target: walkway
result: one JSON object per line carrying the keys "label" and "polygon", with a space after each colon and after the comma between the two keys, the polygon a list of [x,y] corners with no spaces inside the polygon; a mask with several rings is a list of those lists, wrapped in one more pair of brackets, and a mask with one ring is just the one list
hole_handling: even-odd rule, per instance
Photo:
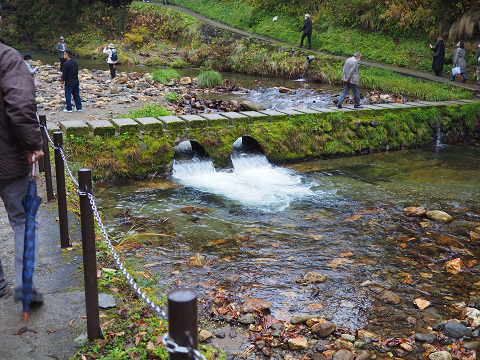
{"label": "walkway", "polygon": [[[83,288],[83,280],[81,244],[69,250],[62,250],[59,245],[59,226],[55,219],[58,215],[56,202],[46,203],[44,187],[40,178],[38,191],[43,200],[39,210],[40,224],[40,254],[37,274],[39,282],[39,290],[44,294],[45,302],[42,306],[30,308],[28,324],[22,321],[22,302],[14,303],[12,281],[14,277],[13,262],[14,251],[13,240],[13,232],[8,223],[7,214],[2,202],[0,202],[0,253],[7,279],[7,294],[0,299],[0,360],[32,359],[39,360],[51,359],[66,360],[74,355],[78,344],[73,340],[86,332],[86,320],[82,318],[85,314],[85,296]],[[76,232],[80,231],[75,218],[71,215],[69,226],[74,230],[70,232],[72,242],[78,241]]]}
{"label": "walkway", "polygon": [[[406,76],[409,76],[451,85],[460,87],[475,91],[480,93],[480,89],[471,82],[463,83],[459,80],[455,82],[449,81],[449,76],[445,77],[437,77],[431,72],[424,71],[400,67],[361,59],[359,64],[382,69],[390,70]],[[254,38],[268,42],[289,46],[294,46],[294,45],[265,36],[252,33],[209,19],[202,15],[186,8],[174,5],[166,5],[168,7],[193,16],[202,22],[218,28],[227,30],[240,35]],[[348,58],[348,56],[333,55],[324,51],[308,50],[302,49],[305,51],[309,51],[313,53],[320,53],[344,60]],[[150,2],[153,4],[163,6],[161,2]]]}

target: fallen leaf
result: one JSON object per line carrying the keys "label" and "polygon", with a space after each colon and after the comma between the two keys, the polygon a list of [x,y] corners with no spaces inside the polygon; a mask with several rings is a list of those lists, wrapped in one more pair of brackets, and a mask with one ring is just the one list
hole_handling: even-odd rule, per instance
{"label": "fallen leaf", "polygon": [[48,334],[56,332],[56,329],[49,329],[51,330],[46,330],[46,331]]}
{"label": "fallen leaf", "polygon": [[362,217],[362,215],[360,214],[356,214],[358,215],[354,215],[345,219],[345,221],[352,222],[350,221],[355,221]]}
{"label": "fallen leaf", "polygon": [[66,250],[70,251],[76,249],[73,247],[67,247]]}
{"label": "fallen leaf", "polygon": [[12,335],[20,335],[26,332],[27,330],[28,332],[28,328],[27,327],[23,327],[21,328],[17,331],[18,332]]}
{"label": "fallen leaf", "polygon": [[417,306],[418,308],[422,310],[428,307],[431,303],[427,300],[423,300],[423,299],[418,298],[414,300],[414,302]]}
{"label": "fallen leaf", "polygon": [[459,258],[457,258],[446,262],[446,271],[452,274],[457,274],[462,270],[463,264],[462,260]]}
{"label": "fallen leaf", "polygon": [[72,326],[74,321],[76,320],[74,319],[73,319],[69,322],[69,326]]}
{"label": "fallen leaf", "polygon": [[226,239],[218,239],[210,241],[209,240],[208,244],[213,245],[218,245],[227,243],[229,241]]}

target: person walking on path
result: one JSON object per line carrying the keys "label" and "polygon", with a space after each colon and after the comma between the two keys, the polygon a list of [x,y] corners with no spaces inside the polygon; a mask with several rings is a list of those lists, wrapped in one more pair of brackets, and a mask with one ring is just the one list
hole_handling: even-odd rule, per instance
{"label": "person walking on path", "polygon": [[56,50],[58,51],[58,55],[60,60],[60,71],[63,71],[63,67],[66,60],[64,56],[65,51],[67,50],[64,38],[63,36],[60,36],[60,41],[57,45]]}
{"label": "person walking on path", "polygon": [[338,100],[337,105],[338,108],[342,108],[344,100],[351,88],[354,96],[354,108],[364,108],[360,104],[360,96],[358,87],[359,81],[359,74],[358,63],[361,57],[361,53],[357,52],[354,55],[346,60],[343,69],[343,74],[344,90],[341,94]]}
{"label": "person walking on path", "polygon": [[477,54],[477,83],[473,85],[475,86],[480,86],[480,42],[478,42],[478,49],[479,47]]}
{"label": "person walking on path", "polygon": [[75,60],[73,60],[73,54],[71,50],[66,50],[64,54],[65,54],[66,62],[65,62],[61,80],[62,84],[65,88],[66,108],[62,111],[70,113],[73,111],[72,108],[71,100],[72,94],[74,99],[76,107],[76,111],[81,112],[82,108],[81,99],[79,93],[78,66]]}
{"label": "person walking on path", "polygon": [[444,42],[442,37],[438,37],[436,46],[434,48],[430,43],[429,45],[431,49],[433,52],[433,59],[432,68],[434,71],[436,76],[441,76],[442,70],[443,72],[443,67],[445,56],[445,47]]}
{"label": "person walking on path", "polygon": [[[109,65],[111,77],[112,79],[116,77],[116,67],[117,61],[116,56],[117,58],[115,47],[113,43],[110,43],[108,46],[103,49],[103,53],[108,54],[107,62]],[[114,54],[115,54],[114,58],[112,58],[113,53]]]}
{"label": "person walking on path", "polygon": [[305,18],[303,28],[303,34],[301,38],[301,42],[300,47],[303,47],[303,42],[306,36],[308,39],[309,47],[307,48],[311,49],[311,41],[312,27],[312,23],[310,19],[310,15],[309,14],[305,14]]}
{"label": "person walking on path", "polygon": [[[457,43],[457,47],[454,53],[453,62],[453,66],[456,67],[460,67],[460,74],[463,78],[463,82],[464,84],[467,80],[466,73],[465,75],[466,69],[465,52],[464,47],[464,43],[465,42],[461,41]],[[452,72],[452,78],[449,80],[454,81],[455,81],[455,74],[454,76]]]}
{"label": "person walking on path", "polygon": [[[23,259],[26,213],[21,200],[27,193],[31,169],[31,163],[43,157],[43,140],[36,114],[35,90],[34,81],[20,54],[12,48],[4,45],[3,38],[0,37],[0,129],[0,191],[0,195],[8,215],[9,222],[14,232],[15,256],[15,294],[13,298],[17,301],[22,300],[22,281]],[[43,295],[37,291],[37,280],[36,269],[38,262],[38,248],[39,240],[38,235],[39,225],[38,216],[35,220],[36,232],[34,250],[36,258],[32,277],[32,285],[31,304],[44,303]],[[6,279],[0,258],[0,298],[6,294]],[[2,8],[0,3],[0,27],[1,29]]]}

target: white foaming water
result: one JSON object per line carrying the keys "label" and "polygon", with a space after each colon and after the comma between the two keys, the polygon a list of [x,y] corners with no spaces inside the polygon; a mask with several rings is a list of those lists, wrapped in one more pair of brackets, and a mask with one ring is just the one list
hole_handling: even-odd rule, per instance
{"label": "white foaming water", "polygon": [[[179,180],[184,185],[225,198],[246,206],[269,212],[283,210],[288,207],[293,199],[314,195],[309,184],[302,184],[302,178],[291,170],[279,167],[275,167],[270,164],[264,155],[255,155],[253,156],[243,156],[232,158],[235,168],[234,172],[216,172],[210,160],[196,160],[195,162],[207,162],[211,165],[200,165],[192,166],[192,163],[182,163],[174,162],[173,169],[173,176]],[[208,168],[214,171],[204,171]]]}

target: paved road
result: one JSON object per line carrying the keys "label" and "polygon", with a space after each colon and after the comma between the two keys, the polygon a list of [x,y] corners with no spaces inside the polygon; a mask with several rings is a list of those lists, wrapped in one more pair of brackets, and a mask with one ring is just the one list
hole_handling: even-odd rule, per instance
{"label": "paved road", "polygon": [[[439,77],[435,76],[433,72],[429,72],[379,63],[361,59],[360,64],[367,66],[390,70],[406,76],[410,76],[423,79],[465,88],[476,92],[480,92],[480,89],[474,86],[474,83],[467,81],[467,83],[463,83],[459,80],[452,82],[449,80],[450,76],[446,75]],[[170,8],[180,11],[193,16],[205,23],[219,28],[224,29],[243,36],[250,37],[273,43],[290,46],[294,46],[294,45],[261,35],[256,34],[245,31],[214,20],[209,19],[200,14],[179,6],[173,5],[164,5]],[[345,56],[333,55],[323,51],[309,50],[313,53],[321,53],[341,59],[346,59],[349,57]],[[161,2],[151,2],[151,4],[163,6]]]}

